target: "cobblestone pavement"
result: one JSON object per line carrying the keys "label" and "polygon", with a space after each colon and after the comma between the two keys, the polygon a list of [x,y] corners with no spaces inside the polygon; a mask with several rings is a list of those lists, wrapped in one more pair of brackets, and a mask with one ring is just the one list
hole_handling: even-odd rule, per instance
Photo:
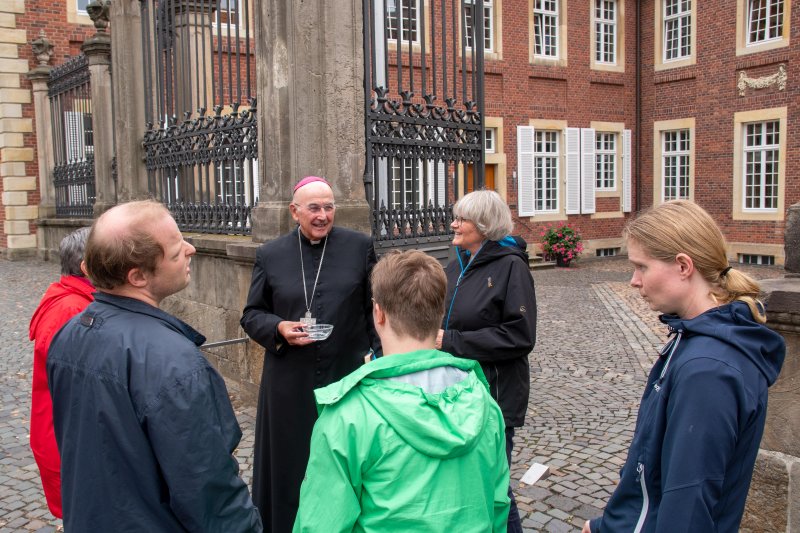
{"label": "cobblestone pavement", "polygon": [[[639,398],[647,372],[664,337],[659,321],[627,284],[630,269],[622,257],[582,262],[574,268],[535,271],[539,317],[537,345],[531,357],[532,390],[526,425],[516,432],[512,478],[526,532],[578,532],[585,519],[598,515],[616,483],[633,430]],[[0,532],[50,532],[60,523],[49,514],[41,490],[38,471],[28,445],[32,344],[28,339],[28,321],[47,285],[59,276],[57,264],[34,261],[9,262],[0,260],[0,497]],[[246,482],[251,478],[255,408],[242,405],[233,398],[244,435],[237,453]],[[550,465],[552,476],[529,487],[518,481],[533,462]],[[753,267],[748,270],[758,278],[781,277],[781,268]]]}

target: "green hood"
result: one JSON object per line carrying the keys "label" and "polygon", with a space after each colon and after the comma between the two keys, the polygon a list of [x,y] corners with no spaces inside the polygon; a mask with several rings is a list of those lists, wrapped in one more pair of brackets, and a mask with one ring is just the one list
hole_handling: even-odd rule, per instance
{"label": "green hood", "polygon": [[[434,350],[422,350],[401,354],[397,354],[380,358],[365,365],[338,382],[314,391],[320,414],[325,406],[335,404],[348,394],[360,394],[398,434],[408,444],[422,454],[439,459],[448,459],[466,454],[475,446],[487,422],[490,398],[486,392],[488,385],[478,362],[454,357],[446,353]],[[423,373],[442,367],[453,367],[468,373],[466,377],[438,392],[428,392],[419,386],[390,379],[394,377],[417,373]]]}

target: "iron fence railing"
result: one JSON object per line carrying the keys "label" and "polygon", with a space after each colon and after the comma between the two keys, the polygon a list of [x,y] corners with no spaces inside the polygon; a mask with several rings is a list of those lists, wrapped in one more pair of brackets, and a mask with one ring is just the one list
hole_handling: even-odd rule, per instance
{"label": "iron fence railing", "polygon": [[483,105],[483,59],[485,39],[473,36],[485,36],[483,0],[364,0],[365,117],[367,164],[364,177],[366,194],[372,208],[372,231],[378,247],[449,240],[452,206],[459,193],[483,187],[484,140]]}
{"label": "iron fence railing", "polygon": [[54,164],[52,177],[55,190],[55,208],[57,217],[92,217],[95,198],[94,142],[93,135],[91,89],[89,65],[86,56],[79,55],[52,69],[48,83],[48,91],[51,109]]}
{"label": "iron fence railing", "polygon": [[252,228],[251,211],[259,197],[255,84],[255,61],[250,0],[141,0],[145,99],[147,128],[143,140],[150,192],[168,206],[182,230],[212,233],[249,234]]}

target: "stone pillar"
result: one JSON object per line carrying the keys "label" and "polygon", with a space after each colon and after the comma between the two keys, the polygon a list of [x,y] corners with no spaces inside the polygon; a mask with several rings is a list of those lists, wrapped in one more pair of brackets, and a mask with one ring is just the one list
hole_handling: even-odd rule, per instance
{"label": "stone pillar", "polygon": [[[176,115],[179,122],[183,120],[184,111],[194,115],[201,106],[210,113],[213,107],[212,54],[213,13],[216,9],[216,0],[187,0],[176,5],[175,26],[176,73],[175,102]],[[206,93],[199,94],[199,102],[197,91]],[[219,84],[223,83],[220,79]]]}
{"label": "stone pillar", "polygon": [[142,26],[140,0],[114,0],[110,6],[110,23],[113,28],[111,37],[112,85],[114,108],[113,129],[116,137],[115,142],[117,170],[117,198],[120,203],[149,197],[147,172],[145,167],[142,141],[145,130],[145,94],[142,43]]}
{"label": "stone pillar", "polygon": [[768,411],[766,424],[752,483],[741,531],[775,531],[800,532],[800,461],[800,349],[800,204],[794,204],[789,210],[784,240],[785,244],[785,278],[762,281],[767,309],[767,325],[783,336],[786,342],[786,357],[779,379],[769,390]]}
{"label": "stone pillar", "polygon": [[258,93],[259,164],[261,177],[261,200],[253,213],[253,240],[260,241],[274,238],[294,227],[287,208],[292,195],[292,184],[305,175],[323,175],[332,183],[337,203],[336,224],[369,232],[369,208],[365,198],[363,179],[365,159],[363,67],[362,0],[347,0],[310,2],[302,0],[264,0],[256,3],[256,49]]}
{"label": "stone pillar", "polygon": [[38,215],[38,207],[35,201],[36,177],[28,174],[28,164],[34,161],[34,147],[29,135],[33,130],[33,121],[30,117],[31,91],[21,86],[21,78],[30,68],[27,59],[20,57],[19,47],[27,43],[27,30],[19,24],[18,20],[25,11],[25,1],[1,1],[0,6],[0,158],[1,198],[4,215],[0,237],[0,253],[10,260],[36,255],[37,237],[31,223]]}
{"label": "stone pillar", "polygon": [[39,218],[47,218],[55,215],[55,191],[52,179],[52,171],[54,167],[53,138],[51,109],[48,94],[48,81],[52,67],[49,64],[53,51],[53,45],[47,39],[42,29],[37,39],[31,42],[34,55],[37,59],[39,64],[26,75],[31,82],[33,93],[38,164],[40,198],[39,213]]}
{"label": "stone pillar", "polygon": [[93,211],[95,218],[115,205],[117,200],[116,189],[112,172],[112,162],[114,155],[114,135],[111,67],[111,38],[106,31],[109,21],[109,7],[108,0],[94,0],[86,8],[98,31],[95,35],[84,42],[81,49],[88,60],[91,83],[91,104],[94,147],[95,183],[96,198]]}

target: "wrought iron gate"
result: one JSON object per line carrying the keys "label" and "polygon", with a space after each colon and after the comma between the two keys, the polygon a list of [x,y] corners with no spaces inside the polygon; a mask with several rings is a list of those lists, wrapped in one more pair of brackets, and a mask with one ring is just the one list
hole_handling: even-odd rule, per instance
{"label": "wrought iron gate", "polygon": [[210,233],[247,234],[251,233],[251,210],[259,198],[255,81],[255,45],[252,33],[251,0],[141,0],[147,129],[143,139],[150,192],[168,206],[182,230]]}
{"label": "wrought iron gate", "polygon": [[484,18],[483,0],[364,0],[364,26],[367,164],[364,179],[367,198],[372,208],[372,232],[378,249],[450,241],[453,203],[466,187],[467,176],[471,176],[475,189],[483,186],[484,158],[483,86]]}
{"label": "wrought iron gate", "polygon": [[93,136],[91,87],[89,66],[87,57],[81,54],[52,69],[48,83],[48,92],[51,109],[54,158],[53,179],[55,194],[56,217],[92,217],[95,195],[94,145]]}

